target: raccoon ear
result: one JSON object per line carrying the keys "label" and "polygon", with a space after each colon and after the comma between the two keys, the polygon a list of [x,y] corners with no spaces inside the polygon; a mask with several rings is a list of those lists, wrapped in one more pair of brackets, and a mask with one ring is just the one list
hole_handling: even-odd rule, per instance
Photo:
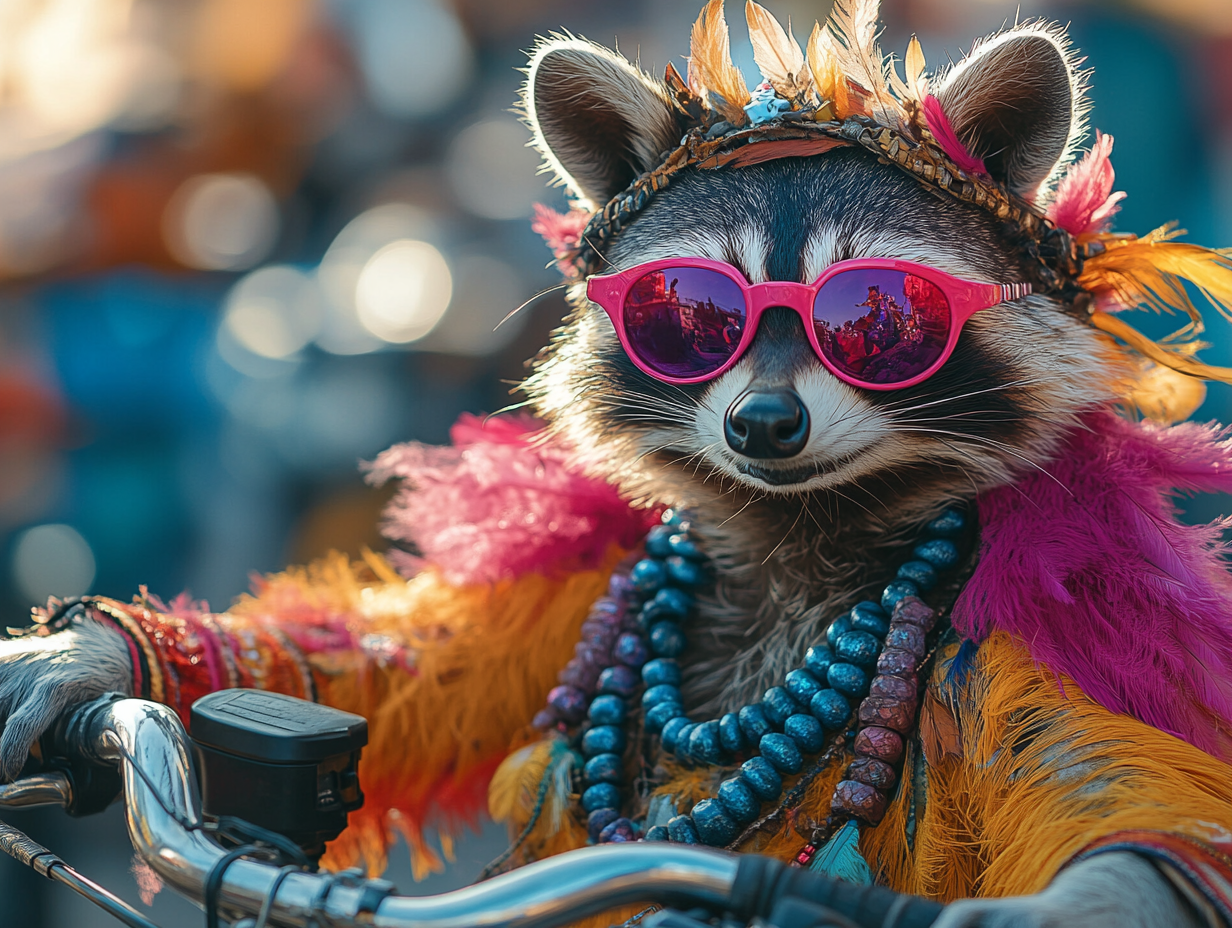
{"label": "raccoon ear", "polygon": [[577,197],[599,208],[640,174],[659,165],[662,153],[677,146],[684,130],[669,99],[666,87],[611,51],[593,43],[575,38],[555,38],[541,43],[532,54],[523,96],[524,114],[534,133],[534,144],[558,178]]}
{"label": "raccoon ear", "polygon": [[1083,119],[1085,112],[1082,83],[1063,32],[1039,25],[1020,27],[988,39],[975,46],[970,55],[947,72],[936,95],[955,133],[973,155],[982,158],[989,173],[1019,195],[1031,199],[1077,145],[1084,132]]}

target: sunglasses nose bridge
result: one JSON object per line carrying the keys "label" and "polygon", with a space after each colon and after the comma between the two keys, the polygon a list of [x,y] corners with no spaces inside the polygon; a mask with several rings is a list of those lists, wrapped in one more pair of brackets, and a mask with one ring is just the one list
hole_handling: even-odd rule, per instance
{"label": "sunglasses nose bridge", "polygon": [[753,307],[759,312],[775,307],[782,307],[798,312],[809,303],[810,288],[802,284],[790,282],[768,282],[752,286],[751,289]]}

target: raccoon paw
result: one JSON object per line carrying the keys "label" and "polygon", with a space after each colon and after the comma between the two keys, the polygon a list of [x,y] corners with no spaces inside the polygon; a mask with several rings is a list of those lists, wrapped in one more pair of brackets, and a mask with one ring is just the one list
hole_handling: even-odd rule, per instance
{"label": "raccoon paw", "polygon": [[109,691],[132,693],[132,666],[127,646],[119,631],[89,619],[64,631],[44,637],[30,637],[0,642],[0,715],[4,731],[0,739],[0,777],[7,781],[18,775],[33,744],[67,707],[92,699]]}
{"label": "raccoon paw", "polygon": [[1037,895],[992,899],[966,899],[948,906],[932,928],[1155,928],[1166,925],[1175,928],[1202,928],[1205,924],[1173,888],[1167,879],[1145,858],[1130,852],[1117,852],[1093,857],[1067,868],[1043,891]]}

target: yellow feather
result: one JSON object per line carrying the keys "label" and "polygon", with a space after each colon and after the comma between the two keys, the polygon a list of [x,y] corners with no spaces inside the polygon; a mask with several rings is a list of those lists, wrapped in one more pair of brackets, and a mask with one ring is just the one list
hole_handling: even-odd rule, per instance
{"label": "yellow feather", "polygon": [[871,95],[873,115],[888,122],[905,119],[905,114],[887,89],[886,62],[876,41],[879,0],[837,0],[828,23],[828,29],[834,40],[832,47],[843,74],[850,80],[860,85]]}
{"label": "yellow feather", "polygon": [[709,0],[692,29],[688,77],[691,88],[714,110],[733,125],[743,125],[747,118],[742,107],[749,102],[750,95],[741,72],[733,65],[730,54],[730,37],[723,10],[723,0]]}
{"label": "yellow feather", "polygon": [[853,112],[846,79],[839,65],[835,52],[833,38],[819,24],[815,24],[807,45],[807,60],[813,77],[815,89],[822,101],[832,101],[835,117],[841,120],[846,119]]}
{"label": "yellow feather", "polygon": [[746,17],[755,60],[764,77],[784,99],[791,100],[810,94],[813,86],[812,76],[807,66],[804,53],[790,30],[790,20],[786,31],[772,14],[753,0],[746,0]]}
{"label": "yellow feather", "polygon": [[[1196,360],[1192,340],[1204,330],[1203,316],[1188,296],[1186,285],[1192,285],[1226,318],[1232,321],[1232,253],[1167,240],[1176,232],[1170,227],[1163,227],[1142,238],[1123,241],[1107,240],[1107,251],[1087,259],[1078,283],[1096,297],[1096,305],[1104,308],[1091,314],[1092,325],[1120,340],[1153,361],[1187,376],[1232,383],[1232,369],[1213,367]],[[1102,310],[1115,307],[1125,309],[1146,308],[1163,313],[1185,312],[1191,322],[1162,343],[1152,341],[1118,316]]]}
{"label": "yellow feather", "polygon": [[923,73],[926,65],[925,59],[919,39],[913,34],[910,40],[905,57],[905,65],[906,83],[916,99],[922,102],[928,92],[928,82]]}
{"label": "yellow feather", "polygon": [[1206,387],[1202,380],[1182,374],[1164,366],[1151,363],[1133,384],[1128,392],[1128,399],[1147,417],[1157,422],[1169,424],[1188,418],[1200,407],[1206,396]]}

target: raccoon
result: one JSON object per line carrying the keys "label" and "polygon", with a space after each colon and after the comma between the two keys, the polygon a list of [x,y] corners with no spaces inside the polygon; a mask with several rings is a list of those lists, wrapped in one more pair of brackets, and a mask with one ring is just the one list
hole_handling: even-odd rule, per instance
{"label": "raccoon", "polygon": [[[685,670],[685,698],[712,716],[754,699],[799,662],[831,618],[885,583],[890,555],[921,522],[954,501],[967,500],[1027,469],[1042,470],[1081,409],[1111,399],[1116,362],[1098,335],[1058,300],[1034,294],[975,315],[941,371],[914,387],[891,391],[862,390],[833,377],[815,356],[796,313],[771,307],[740,363],[713,381],[682,385],[665,384],[638,369],[623,350],[606,315],[574,287],[571,314],[525,385],[537,410],[564,441],[590,452],[597,468],[636,499],[687,508],[717,567],[717,585],[690,635],[699,644]],[[789,158],[727,171],[692,168],[663,191],[600,254],[605,272],[668,257],[699,256],[731,263],[751,282],[812,282],[833,262],[860,257],[911,259],[969,279],[1001,283],[1024,279],[1028,257],[992,214],[927,189],[897,168],[854,149]],[[579,39],[562,38],[542,44],[532,56],[524,110],[548,167],[576,198],[600,206],[679,143],[680,129],[663,89],[615,54]],[[1023,196],[1044,190],[1085,131],[1083,86],[1063,39],[1040,25],[990,39],[940,79],[936,96],[997,177]]]}

